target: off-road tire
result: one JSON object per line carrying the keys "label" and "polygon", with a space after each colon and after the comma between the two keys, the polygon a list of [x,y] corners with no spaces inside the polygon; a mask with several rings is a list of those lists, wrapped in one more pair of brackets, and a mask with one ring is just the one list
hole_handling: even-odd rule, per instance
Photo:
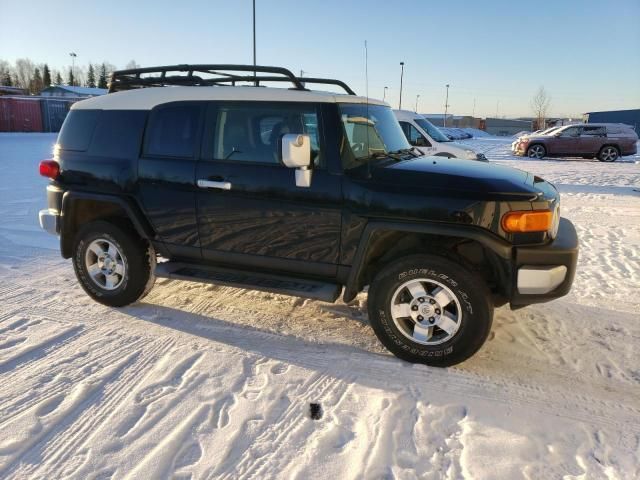
{"label": "off-road tire", "polygon": [[[412,255],[395,261],[384,268],[377,274],[371,284],[368,296],[368,310],[370,324],[382,344],[396,356],[406,361],[440,367],[445,367],[457,364],[469,358],[480,349],[489,334],[493,318],[493,306],[490,293],[483,279],[478,275],[457,263],[446,258],[434,255]],[[462,314],[461,323],[453,337],[438,345],[424,345],[411,340],[401,333],[391,314],[391,304],[394,293],[402,284],[413,279],[429,279],[434,280],[448,287],[457,298],[461,306]]]}
{"label": "off-road tire", "polygon": [[[123,222],[113,221],[94,221],[83,226],[75,236],[73,254],[73,263],[76,276],[85,292],[97,302],[114,307],[122,307],[138,301],[148,294],[155,282],[154,274],[156,262],[155,252],[150,244],[140,238]],[[127,264],[120,286],[112,290],[103,289],[91,279],[85,261],[87,250],[92,242],[98,239],[104,239],[114,244]]]}

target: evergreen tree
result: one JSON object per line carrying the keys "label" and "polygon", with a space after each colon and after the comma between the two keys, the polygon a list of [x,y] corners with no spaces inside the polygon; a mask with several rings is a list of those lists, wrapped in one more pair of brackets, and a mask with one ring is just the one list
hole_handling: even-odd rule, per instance
{"label": "evergreen tree", "polygon": [[31,80],[29,89],[31,94],[37,95],[42,91],[43,87],[43,79],[40,72],[40,68],[35,68],[33,76]]}
{"label": "evergreen tree", "polygon": [[45,62],[43,69],[43,82],[44,88],[50,87],[52,82],[51,81],[51,75],[50,70],[47,64]]}
{"label": "evergreen tree", "polygon": [[74,79],[73,72],[72,68],[69,68],[68,80],[67,84],[70,86],[74,86],[75,82]]}
{"label": "evergreen tree", "polygon": [[97,87],[96,86],[96,82],[94,66],[91,64],[89,64],[88,72],[87,77],[87,86],[93,88]]}
{"label": "evergreen tree", "polygon": [[59,71],[56,72],[55,84],[57,85],[61,85],[63,84],[63,80]]}
{"label": "evergreen tree", "polygon": [[103,62],[101,66],[100,65],[100,70],[98,82],[98,88],[105,89],[108,87],[107,82],[107,71],[106,66]]}

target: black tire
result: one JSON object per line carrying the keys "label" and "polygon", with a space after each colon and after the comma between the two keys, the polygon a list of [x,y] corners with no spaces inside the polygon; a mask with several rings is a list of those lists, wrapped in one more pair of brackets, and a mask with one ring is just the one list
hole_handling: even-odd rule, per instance
{"label": "black tire", "polygon": [[620,156],[620,150],[616,147],[612,145],[604,145],[601,149],[597,157],[599,161],[604,162],[615,162]]}
{"label": "black tire", "polygon": [[[368,297],[368,308],[370,324],[382,344],[396,356],[406,361],[440,367],[445,367],[457,364],[471,357],[484,343],[490,331],[493,318],[493,306],[490,293],[482,278],[459,264],[445,258],[433,255],[413,255],[395,261],[381,270],[376,276],[371,284]],[[458,329],[454,335],[443,343],[436,345],[425,345],[409,339],[399,329],[391,314],[391,303],[397,289],[411,279],[431,279],[446,285],[457,298],[462,314]]]}
{"label": "black tire", "polygon": [[[146,242],[142,240],[123,223],[118,223],[106,221],[96,221],[84,225],[78,232],[75,238],[74,245],[73,263],[76,276],[85,292],[97,302],[114,307],[122,307],[140,300],[150,291],[156,281],[154,273],[156,260],[153,248]],[[110,290],[102,287],[92,279],[87,269],[86,258],[88,248],[94,241],[103,239],[112,243],[118,250],[126,266],[117,288]]]}
{"label": "black tire", "polygon": [[544,158],[547,154],[546,148],[541,144],[534,144],[530,146],[529,146],[526,153],[527,157],[531,158],[540,159]]}

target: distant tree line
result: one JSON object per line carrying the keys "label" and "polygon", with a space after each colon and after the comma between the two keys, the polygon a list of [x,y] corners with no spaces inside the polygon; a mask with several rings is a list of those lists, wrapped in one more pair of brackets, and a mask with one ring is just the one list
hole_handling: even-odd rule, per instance
{"label": "distant tree line", "polygon": [[[70,66],[59,69],[51,69],[47,63],[35,63],[29,58],[19,58],[13,64],[0,58],[0,85],[17,87],[25,89],[31,94],[38,94],[45,88],[57,85],[77,86],[107,88],[109,79],[112,72],[118,68],[107,61],[100,64],[77,65],[73,68]],[[124,68],[135,68],[139,65],[132,59]],[[66,71],[65,79],[62,77]]]}

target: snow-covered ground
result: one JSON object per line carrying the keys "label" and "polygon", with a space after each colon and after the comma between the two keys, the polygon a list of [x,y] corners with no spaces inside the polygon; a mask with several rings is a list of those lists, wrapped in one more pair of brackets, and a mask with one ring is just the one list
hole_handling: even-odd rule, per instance
{"label": "snow-covered ground", "polygon": [[[0,134],[0,474],[0,478],[327,478],[430,478],[632,479],[640,475],[640,197],[640,165],[631,162],[608,164],[590,161],[529,160],[510,157],[508,139],[478,139],[467,142],[501,163],[529,170],[557,184],[562,194],[562,213],[576,224],[582,244],[579,266],[573,292],[563,299],[513,312],[506,306],[497,310],[490,339],[476,356],[456,368],[438,369],[404,363],[384,352],[367,323],[363,296],[349,306],[162,279],[143,303],[116,311],[92,302],[77,285],[70,262],[59,258],[56,239],[38,230],[37,211],[45,205],[45,180],[36,176],[37,162],[48,155],[56,136],[45,134]],[[309,418],[309,402],[320,402],[325,416],[316,421]]]}

